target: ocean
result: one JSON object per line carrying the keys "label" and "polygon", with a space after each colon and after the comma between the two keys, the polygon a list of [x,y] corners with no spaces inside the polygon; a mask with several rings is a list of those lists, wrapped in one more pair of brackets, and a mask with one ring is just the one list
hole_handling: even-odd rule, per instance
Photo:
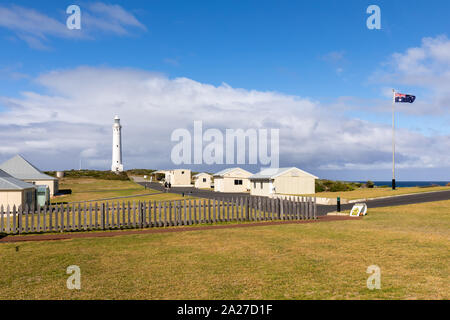
{"label": "ocean", "polygon": [[[396,181],[396,186],[399,187],[414,187],[419,186],[424,187],[434,185],[442,186],[446,186],[450,181]],[[376,187],[377,186],[391,186],[391,181],[373,181]],[[365,183],[368,181],[356,181],[361,183]]]}

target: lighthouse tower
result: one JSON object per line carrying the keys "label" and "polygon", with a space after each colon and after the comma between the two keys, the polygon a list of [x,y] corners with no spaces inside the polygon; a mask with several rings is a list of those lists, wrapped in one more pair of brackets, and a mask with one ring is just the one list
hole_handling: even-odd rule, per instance
{"label": "lighthouse tower", "polygon": [[116,172],[122,172],[123,170],[122,157],[122,152],[121,131],[120,118],[116,115],[114,119],[113,130],[113,135],[112,156],[112,162],[111,171]]}

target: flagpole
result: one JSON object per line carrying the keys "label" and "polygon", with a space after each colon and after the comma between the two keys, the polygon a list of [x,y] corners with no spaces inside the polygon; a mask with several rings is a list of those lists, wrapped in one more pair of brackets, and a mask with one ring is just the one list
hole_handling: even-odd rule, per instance
{"label": "flagpole", "polygon": [[395,89],[392,89],[393,93],[392,110],[392,157],[393,161],[392,166],[392,190],[394,190],[396,189],[395,170]]}

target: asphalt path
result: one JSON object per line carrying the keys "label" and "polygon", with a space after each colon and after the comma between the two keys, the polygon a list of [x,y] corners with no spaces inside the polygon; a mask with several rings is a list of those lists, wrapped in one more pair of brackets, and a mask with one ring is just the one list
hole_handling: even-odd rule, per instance
{"label": "asphalt path", "polygon": [[[420,193],[408,195],[404,195],[386,198],[382,198],[364,201],[362,202],[366,203],[368,208],[399,206],[413,204],[431,202],[437,201],[450,200],[450,190],[446,191],[443,191]],[[210,190],[199,189],[192,187],[173,187],[167,192],[209,199],[213,199],[235,197],[249,197],[250,195],[246,193],[221,193]],[[330,212],[336,211],[336,205],[317,205],[317,216],[323,216]],[[165,188],[160,183],[150,182],[137,182],[142,186],[163,192],[165,192]],[[345,204],[341,206],[341,210],[350,210],[354,204]]]}

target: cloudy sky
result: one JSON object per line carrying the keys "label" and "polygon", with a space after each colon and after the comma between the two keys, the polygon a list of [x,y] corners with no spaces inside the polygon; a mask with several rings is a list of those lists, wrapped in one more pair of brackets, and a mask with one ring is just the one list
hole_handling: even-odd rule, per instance
{"label": "cloudy sky", "polygon": [[[205,129],[280,129],[280,165],[296,166],[325,178],[356,180],[391,180],[391,149],[392,89],[417,95],[415,104],[397,104],[397,180],[450,180],[450,23],[445,14],[450,8],[448,1],[416,1],[414,7],[408,7],[409,1],[376,1],[381,9],[382,30],[369,30],[366,25],[368,1],[163,1],[71,2],[81,7],[81,30],[69,30],[66,26],[68,4],[57,1],[29,1],[1,2],[0,10],[0,162],[19,152],[42,169],[78,169],[81,158],[83,168],[109,169],[111,160],[111,127],[114,115],[118,114],[122,120],[124,167],[129,168],[173,168],[170,156],[172,147],[171,134],[177,128],[192,130],[194,120],[201,120]],[[214,171],[224,166],[195,165],[191,169]],[[257,171],[258,167],[249,166],[250,171]]]}

